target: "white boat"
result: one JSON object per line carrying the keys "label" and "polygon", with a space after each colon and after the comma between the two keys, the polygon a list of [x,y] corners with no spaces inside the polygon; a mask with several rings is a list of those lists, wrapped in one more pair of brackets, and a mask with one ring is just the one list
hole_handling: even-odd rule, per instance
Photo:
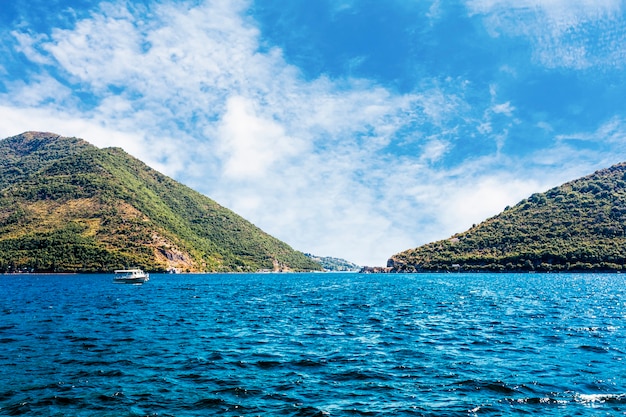
{"label": "white boat", "polygon": [[140,269],[126,269],[122,270],[114,270],[114,277],[113,282],[117,283],[141,284],[149,280],[149,274]]}

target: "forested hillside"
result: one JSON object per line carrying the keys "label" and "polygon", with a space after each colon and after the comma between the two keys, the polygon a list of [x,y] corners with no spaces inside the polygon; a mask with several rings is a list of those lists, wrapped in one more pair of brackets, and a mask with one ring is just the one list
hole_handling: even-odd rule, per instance
{"label": "forested hillside", "polygon": [[27,271],[52,272],[104,272],[127,266],[136,266],[153,271],[162,271],[173,268],[189,271],[321,270],[321,266],[212,200],[152,169],[118,148],[99,149],[80,139],[62,137],[51,133],[30,132],[0,141],[0,272]]}
{"label": "forested hillside", "polygon": [[340,272],[355,272],[360,270],[361,266],[355,264],[344,259],[333,257],[328,257],[318,256],[306,253],[305,254],[306,256],[315,261],[321,264],[325,271]]}
{"label": "forested hillside", "polygon": [[387,263],[393,272],[448,271],[620,271],[625,269],[626,253],[626,164],[622,163],[560,186],[543,193],[534,194],[513,207],[507,207],[501,214],[489,219],[465,232],[455,235],[448,239],[428,244],[393,256]]}

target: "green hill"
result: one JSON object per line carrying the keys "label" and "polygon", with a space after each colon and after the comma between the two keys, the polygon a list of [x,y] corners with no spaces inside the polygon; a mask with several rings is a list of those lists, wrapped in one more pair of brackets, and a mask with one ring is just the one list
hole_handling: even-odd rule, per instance
{"label": "green hill", "polygon": [[51,272],[103,272],[127,266],[137,266],[152,271],[163,271],[174,268],[184,271],[214,271],[237,272],[267,270],[309,271],[322,269],[320,265],[259,229],[244,219],[210,199],[152,169],[118,148],[100,149],[81,139],[63,137],[50,133],[29,132],[0,141],[0,272],[24,271]]}
{"label": "green hill", "polygon": [[355,272],[360,270],[362,268],[360,266],[348,261],[344,259],[332,257],[326,257],[318,256],[307,253],[304,253],[307,257],[321,264],[325,271],[340,272]]}
{"label": "green hill", "polygon": [[535,194],[512,207],[508,207],[500,214],[462,233],[455,235],[448,239],[432,243],[394,255],[387,263],[392,272],[468,271],[626,271],[626,162],[552,189],[544,193]]}

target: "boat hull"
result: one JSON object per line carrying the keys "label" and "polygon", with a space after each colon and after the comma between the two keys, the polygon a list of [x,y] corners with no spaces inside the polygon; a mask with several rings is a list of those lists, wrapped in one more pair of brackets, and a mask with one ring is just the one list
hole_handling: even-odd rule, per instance
{"label": "boat hull", "polygon": [[115,283],[128,284],[142,284],[149,280],[149,278],[148,277],[144,277],[142,278],[114,278],[113,282]]}
{"label": "boat hull", "polygon": [[115,275],[113,281],[114,283],[133,284],[142,284],[149,280],[149,274],[139,269],[132,269],[128,270],[116,270]]}

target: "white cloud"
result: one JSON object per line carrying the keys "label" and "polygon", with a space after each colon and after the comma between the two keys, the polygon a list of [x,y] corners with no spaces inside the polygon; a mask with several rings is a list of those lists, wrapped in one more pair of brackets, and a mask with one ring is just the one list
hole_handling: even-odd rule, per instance
{"label": "white cloud", "polygon": [[613,67],[622,68],[626,62],[626,54],[622,46],[626,40],[626,24],[624,18],[624,6],[621,0],[465,0],[470,14],[483,15],[487,28],[494,37],[502,35],[527,37],[533,44],[535,60],[551,68],[562,67],[580,69],[592,67]]}
{"label": "white cloud", "polygon": [[515,109],[514,105],[513,107],[510,102],[506,102],[506,103],[497,104],[492,107],[492,111],[497,114],[503,114],[507,116],[512,116],[513,111],[515,110]]}
{"label": "white cloud", "polygon": [[[345,257],[363,263],[375,256],[381,264],[396,246],[380,243],[383,236],[394,242],[396,233],[377,207],[376,189],[369,188],[371,165],[378,163],[378,152],[390,143],[395,132],[410,121],[420,97],[395,95],[364,80],[343,80],[340,84],[325,78],[304,83],[297,69],[284,62],[280,50],[258,52],[258,30],[243,17],[244,2],[212,1],[195,6],[173,5],[154,6],[151,16],[136,16],[122,3],[103,4],[101,12],[79,22],[70,30],[56,30],[49,36],[17,34],[37,62],[56,62],[55,75],[43,72],[38,82],[11,86],[11,91],[0,98],[11,118],[0,129],[8,135],[36,129],[83,137],[99,146],[121,146],[154,167],[189,183],[298,249]],[[85,103],[72,102],[70,92],[80,91],[91,98]],[[423,104],[433,113],[439,103]],[[63,91],[65,108],[56,101]],[[46,98],[37,102],[35,92]],[[12,97],[25,97],[21,102]]]}
{"label": "white cloud", "polygon": [[64,113],[53,107],[22,107],[0,105],[0,111],[4,119],[0,126],[0,137],[4,138],[28,131],[60,132],[65,136],[71,136],[84,138],[99,147],[119,146],[124,148],[130,153],[140,156],[145,155],[145,138],[139,134],[135,134],[112,130],[90,120],[84,119],[74,114]]}
{"label": "white cloud", "polygon": [[[474,179],[469,183],[452,183],[445,202],[439,208],[442,214],[444,229],[459,232],[468,228],[473,224],[477,224],[488,218],[501,212],[507,206],[511,206],[538,190],[544,190],[548,188],[545,184],[531,178],[523,179],[516,178],[512,173],[501,172],[497,175],[484,175]],[[460,224],[464,227],[459,228]]]}
{"label": "white cloud", "polygon": [[428,18],[435,20],[439,18],[441,14],[441,0],[434,0],[429,8],[427,15]]}
{"label": "white cloud", "polygon": [[441,159],[450,148],[450,144],[445,141],[437,139],[433,139],[428,142],[426,142],[422,149],[422,155],[421,159],[432,163]]}
{"label": "white cloud", "polygon": [[47,38],[44,34],[34,35],[17,31],[11,31],[11,35],[17,42],[16,51],[23,53],[30,61],[39,64],[51,64],[52,60],[48,57],[42,54],[34,48],[34,45],[45,40]]}
{"label": "white cloud", "polygon": [[[128,76],[136,74],[138,69],[134,66],[141,63],[132,57],[140,55],[137,34],[128,16],[122,16],[118,18],[96,16],[93,21],[80,21],[74,30],[58,30],[53,33],[53,41],[43,45],[43,49],[47,50],[61,66],[66,71],[73,75],[79,82],[88,82],[91,88],[98,90],[106,88],[108,84],[120,85],[128,81]],[[103,28],[106,32],[99,32]]]}
{"label": "white cloud", "polygon": [[565,143],[572,140],[577,141],[594,142],[598,144],[611,144],[613,149],[618,149],[626,151],[626,121],[621,117],[615,116],[600,126],[594,132],[580,132],[556,135],[556,139],[560,142]]}
{"label": "white cloud", "polygon": [[[494,85],[485,103],[468,103],[464,96],[467,80],[423,80],[424,89],[403,96],[367,80],[320,78],[308,81],[283,58],[281,49],[259,50],[259,31],[245,13],[248,2],[218,0],[202,2],[154,4],[143,11],[128,8],[127,2],[103,3],[100,10],[71,29],[54,31],[48,35],[17,32],[13,34],[25,56],[38,66],[38,74],[25,83],[9,83],[7,93],[0,95],[0,135],[6,137],[28,130],[40,130],[84,138],[99,146],[119,146],[163,172],[187,183],[298,249],[322,255],[340,256],[362,264],[381,265],[394,253],[437,238],[446,237],[497,212],[547,183],[528,161],[511,162],[498,153],[482,159],[460,159],[452,168],[437,165],[452,152],[466,131],[483,133],[502,146],[516,109],[509,99],[497,99]],[[475,13],[500,13],[501,2],[474,4]],[[393,147],[403,147],[403,153],[394,153]],[[619,139],[620,126],[611,137]]]}
{"label": "white cloud", "polygon": [[553,128],[550,124],[544,121],[541,121],[536,124],[539,128],[548,132],[553,132],[554,129]]}
{"label": "white cloud", "polygon": [[108,147],[121,147],[129,153],[145,162],[153,168],[167,175],[175,176],[188,169],[189,162],[187,158],[190,149],[180,147],[175,139],[170,137],[161,137],[161,140],[157,141],[140,131],[128,131],[116,129],[93,120],[84,119],[74,114],[64,114],[57,109],[37,108],[20,108],[0,106],[0,112],[11,121],[0,124],[0,137],[4,138],[28,131],[39,131],[59,133],[65,136],[82,138],[101,148]]}
{"label": "white cloud", "polygon": [[221,140],[218,150],[223,157],[224,169],[224,176],[236,179],[256,178],[266,175],[268,170],[276,163],[285,163],[285,160],[306,150],[306,145],[295,139],[286,135],[284,127],[273,120],[268,120],[258,116],[255,103],[248,99],[240,97],[230,97],[227,102],[226,111],[222,118],[222,122],[218,130],[218,135]]}
{"label": "white cloud", "polygon": [[16,81],[8,84],[10,89],[21,92],[13,98],[13,103],[22,106],[37,106],[44,105],[52,99],[60,103],[74,100],[72,90],[55,79],[47,76],[35,75],[26,83],[22,81]]}

